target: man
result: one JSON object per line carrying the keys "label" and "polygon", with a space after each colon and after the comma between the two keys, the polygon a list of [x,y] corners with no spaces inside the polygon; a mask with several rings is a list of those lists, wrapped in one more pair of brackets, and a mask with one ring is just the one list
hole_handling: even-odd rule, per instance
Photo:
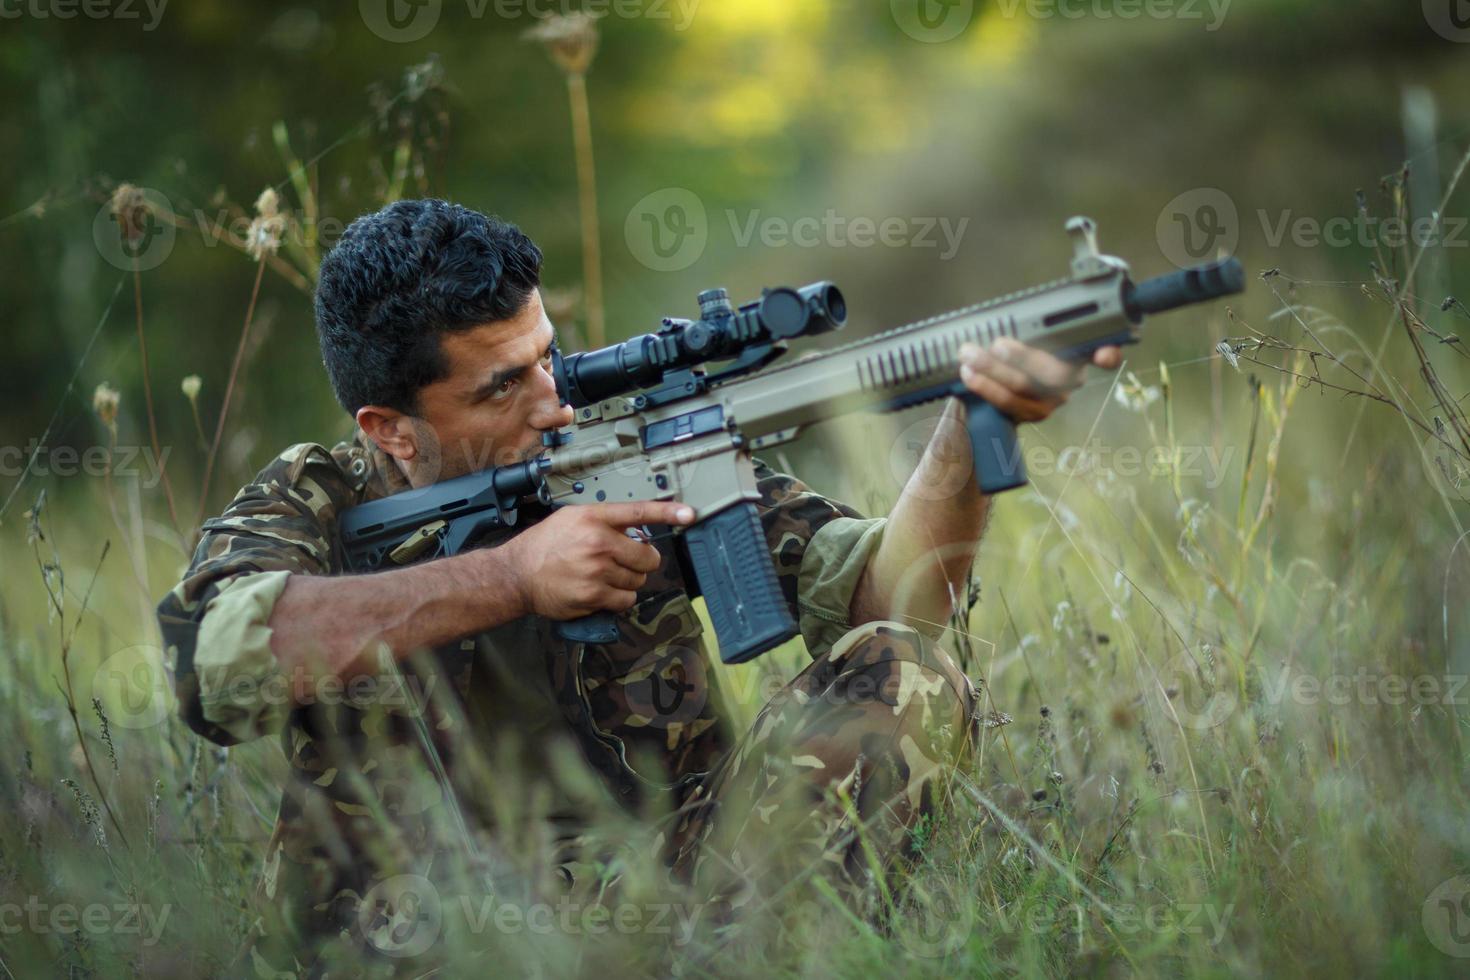
{"label": "man", "polygon": [[[896,861],[974,735],[975,687],[934,642],[974,556],[989,506],[971,478],[952,493],[932,493],[964,410],[956,401],[889,518],[868,519],[757,461],[760,515],[779,578],[813,663],[774,696],[738,742],[723,721],[714,673],[672,549],[629,534],[640,525],[687,524],[693,515],[678,502],[584,505],[535,514],[459,556],[414,562],[373,575],[344,575],[335,517],[360,502],[539,453],[542,434],[571,423],[548,370],[554,333],[538,293],[541,253],[517,228],[442,200],[400,201],[354,222],[322,265],[315,307],[323,359],[338,399],[359,427],[354,443],[291,446],[244,488],[220,517],[207,521],[191,567],[158,610],[183,717],[197,733],[226,746],[279,730],[291,766],[261,886],[283,929],[384,946],[364,908],[378,883],[427,870],[427,854],[457,853],[472,865],[492,850],[512,865],[534,849],[519,839],[527,814],[556,829],[552,843],[576,841],[598,799],[552,762],[577,754],[601,776],[599,794],[654,822],[655,846],[676,876],[737,907],[800,876],[823,876],[847,891],[860,888],[872,864]],[[1083,369],[1016,345],[962,351],[964,384],[1020,421],[1045,419],[1080,381]],[[556,641],[549,624],[603,609],[619,612],[619,641],[572,647]],[[574,845],[560,869],[565,880],[582,874]],[[1117,366],[1117,349],[1106,349],[1096,363]]]}

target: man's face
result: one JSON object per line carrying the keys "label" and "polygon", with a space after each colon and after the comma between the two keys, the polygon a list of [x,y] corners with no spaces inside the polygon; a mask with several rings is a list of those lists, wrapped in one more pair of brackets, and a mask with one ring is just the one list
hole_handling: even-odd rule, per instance
{"label": "man's face", "polygon": [[539,291],[533,291],[525,307],[513,319],[488,323],[466,330],[443,334],[439,342],[450,371],[446,377],[419,390],[419,418],[400,421],[411,425],[413,450],[408,459],[375,436],[380,445],[395,456],[413,486],[421,486],[483,468],[519,462],[540,453],[542,433],[572,422],[572,409],[560,407],[552,375],[550,349],[556,334],[543,308]]}

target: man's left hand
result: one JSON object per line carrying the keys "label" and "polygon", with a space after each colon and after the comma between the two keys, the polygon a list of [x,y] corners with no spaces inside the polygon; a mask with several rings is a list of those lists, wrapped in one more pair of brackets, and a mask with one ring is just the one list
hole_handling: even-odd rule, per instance
{"label": "man's left hand", "polygon": [[[1010,338],[1001,338],[984,348],[971,344],[962,345],[959,352],[961,363],[960,376],[966,388],[1018,422],[1037,422],[1049,417],[1083,382],[1087,364],[1062,360],[1048,352],[1028,346]],[[1106,370],[1116,369],[1122,362],[1121,349],[1116,346],[1098,348],[1090,362]]]}

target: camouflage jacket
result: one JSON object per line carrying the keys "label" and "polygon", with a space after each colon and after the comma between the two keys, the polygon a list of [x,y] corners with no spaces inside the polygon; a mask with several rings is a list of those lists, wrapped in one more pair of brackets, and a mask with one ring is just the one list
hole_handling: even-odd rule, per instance
{"label": "camouflage jacket", "polygon": [[[196,733],[225,746],[279,731],[293,775],[278,824],[315,808],[346,818],[382,804],[384,792],[342,777],[348,766],[364,772],[378,763],[349,758],[369,733],[413,751],[428,739],[450,771],[466,740],[482,744],[505,731],[507,699],[520,704],[509,716],[524,739],[527,726],[554,724],[573,735],[586,758],[623,802],[632,804],[652,787],[673,793],[674,807],[730,746],[701,623],[687,595],[678,562],[663,544],[664,564],[649,577],[632,608],[619,616],[621,637],[615,644],[570,647],[553,638],[548,621],[533,615],[400,663],[382,656],[382,672],[436,696],[414,706],[412,696],[377,722],[349,696],[295,705],[284,695],[286,680],[270,649],[269,613],[291,574],[335,575],[344,569],[335,516],[348,507],[409,488],[390,458],[361,437],[331,448],[303,443],[284,451],[241,490],[222,515],[207,521],[189,569],[158,607],[163,641],[182,717]],[[848,609],[859,575],[880,542],[885,519],[869,519],[757,461],[759,513],[782,588],[811,655],[823,653],[849,629]]]}

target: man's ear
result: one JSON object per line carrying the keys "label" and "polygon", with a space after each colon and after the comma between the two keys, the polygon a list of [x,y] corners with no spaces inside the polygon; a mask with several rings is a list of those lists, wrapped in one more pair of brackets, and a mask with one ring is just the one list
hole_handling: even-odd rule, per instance
{"label": "man's ear", "polygon": [[391,408],[370,405],[361,407],[356,414],[356,422],[366,435],[384,452],[405,464],[411,463],[421,452],[418,437],[418,429],[412,417]]}

